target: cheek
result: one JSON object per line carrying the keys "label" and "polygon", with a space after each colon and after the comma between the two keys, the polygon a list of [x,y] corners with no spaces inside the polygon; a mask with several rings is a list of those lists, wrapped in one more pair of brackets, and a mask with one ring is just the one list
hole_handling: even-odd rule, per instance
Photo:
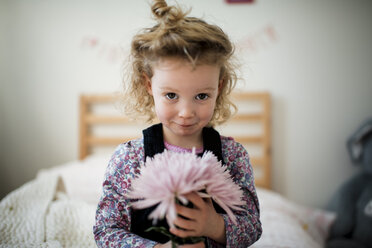
{"label": "cheek", "polygon": [[170,108],[160,102],[159,102],[155,104],[155,111],[157,116],[160,120],[164,120],[170,117],[171,115],[171,113]]}
{"label": "cheek", "polygon": [[200,114],[201,118],[206,119],[208,119],[209,122],[212,117],[214,112],[215,104],[216,103],[212,103],[207,106],[203,106],[203,108],[201,110]]}

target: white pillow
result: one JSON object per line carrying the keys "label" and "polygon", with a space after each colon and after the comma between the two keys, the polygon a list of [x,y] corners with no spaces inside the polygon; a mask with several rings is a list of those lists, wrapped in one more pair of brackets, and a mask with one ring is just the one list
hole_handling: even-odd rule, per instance
{"label": "white pillow", "polygon": [[92,155],[81,161],[78,160],[67,163],[48,169],[41,170],[39,174],[45,174],[51,173],[60,175],[63,181],[65,187],[66,193],[70,198],[82,200],[88,203],[97,205],[102,192],[102,185],[104,178],[104,174],[111,156],[112,155]]}

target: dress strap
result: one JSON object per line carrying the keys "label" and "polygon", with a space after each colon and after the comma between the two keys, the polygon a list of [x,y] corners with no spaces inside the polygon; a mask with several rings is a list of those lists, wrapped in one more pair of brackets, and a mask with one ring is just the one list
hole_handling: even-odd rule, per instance
{"label": "dress strap", "polygon": [[217,158],[223,165],[224,163],[222,153],[222,147],[221,138],[219,132],[214,129],[215,128],[209,127],[205,127],[202,132],[203,138],[203,143],[204,149],[203,153],[207,151],[211,151]]}
{"label": "dress strap", "polygon": [[149,127],[149,128],[145,129],[142,131],[144,140],[145,162],[147,158],[148,157],[152,158],[155,155],[163,152],[165,148],[164,143],[162,125],[163,124],[159,123]]}

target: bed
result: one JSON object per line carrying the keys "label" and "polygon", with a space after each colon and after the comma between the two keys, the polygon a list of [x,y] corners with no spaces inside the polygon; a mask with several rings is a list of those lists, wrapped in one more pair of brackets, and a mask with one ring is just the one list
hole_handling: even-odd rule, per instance
{"label": "bed", "polygon": [[[101,186],[106,166],[116,145],[141,135],[141,130],[147,126],[130,121],[120,113],[120,98],[118,94],[102,95],[90,95],[80,95],[79,159],[74,161],[42,170],[38,173],[35,179],[8,194],[0,203],[0,247],[95,247],[92,231],[96,208],[101,192]],[[250,153],[261,210],[261,219],[263,227],[263,236],[251,247],[322,247],[327,236],[329,227],[335,217],[333,213],[300,205],[285,198],[271,189],[271,111],[270,94],[266,92],[234,92],[233,97],[239,111],[228,123],[217,128],[223,135],[232,136],[246,147]]]}

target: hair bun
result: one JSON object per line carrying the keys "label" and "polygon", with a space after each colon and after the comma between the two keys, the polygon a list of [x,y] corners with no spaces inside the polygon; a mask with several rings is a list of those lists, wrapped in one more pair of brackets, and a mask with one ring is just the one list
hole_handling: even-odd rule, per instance
{"label": "hair bun", "polygon": [[178,7],[172,6],[168,6],[165,0],[155,0],[151,8],[152,12],[156,19],[161,23],[163,23],[171,26],[175,24],[180,20],[183,19],[186,14],[182,12],[182,10],[177,6]]}

